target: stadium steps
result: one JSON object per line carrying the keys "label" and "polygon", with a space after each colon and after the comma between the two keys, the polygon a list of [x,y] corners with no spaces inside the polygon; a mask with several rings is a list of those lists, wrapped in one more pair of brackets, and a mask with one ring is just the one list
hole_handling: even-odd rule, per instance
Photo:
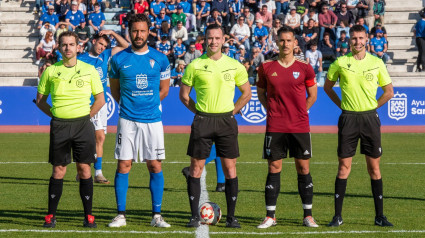
{"label": "stadium steps", "polygon": [[35,56],[34,50],[39,41],[38,36],[38,31],[36,28],[36,23],[38,22],[39,14],[32,14],[35,6],[35,1],[24,1],[23,3],[14,1],[8,2],[1,2],[0,9],[0,82],[0,86],[33,86],[37,84],[38,68],[37,66],[33,64]]}
{"label": "stadium steps", "polygon": [[424,86],[422,82],[425,77],[425,74],[421,73],[416,73],[417,48],[413,36],[413,29],[418,19],[420,19],[418,11],[422,9],[422,0],[410,0],[406,1],[394,0],[386,0],[386,10],[384,24],[388,34],[388,41],[389,43],[388,50],[391,60],[386,64],[395,86]]}

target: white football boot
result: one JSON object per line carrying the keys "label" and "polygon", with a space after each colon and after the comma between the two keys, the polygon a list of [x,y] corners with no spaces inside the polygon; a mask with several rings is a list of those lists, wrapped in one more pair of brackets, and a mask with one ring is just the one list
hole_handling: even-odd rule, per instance
{"label": "white football boot", "polygon": [[126,226],[126,219],[124,215],[122,214],[118,214],[112,221],[108,226],[111,227],[121,227]]}
{"label": "white football boot", "polygon": [[266,217],[263,222],[259,225],[256,227],[262,229],[268,228],[272,226],[276,226],[277,222],[276,223],[276,218]]}
{"label": "white football boot", "polygon": [[158,214],[154,215],[154,216],[151,221],[151,226],[154,227],[166,228],[171,227],[171,225],[164,221],[163,217],[159,214]]}

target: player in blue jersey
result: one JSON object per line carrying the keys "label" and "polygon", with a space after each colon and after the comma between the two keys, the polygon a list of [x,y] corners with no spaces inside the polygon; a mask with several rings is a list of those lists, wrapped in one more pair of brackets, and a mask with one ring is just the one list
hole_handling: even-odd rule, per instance
{"label": "player in blue jersey", "polygon": [[118,53],[111,59],[109,73],[112,97],[119,103],[120,108],[115,151],[115,158],[119,160],[115,177],[115,190],[118,214],[109,225],[109,227],[120,227],[126,225],[125,213],[127,192],[129,184],[128,176],[132,166],[132,162],[146,162],[150,175],[150,187],[152,203],[152,217],[151,226],[158,227],[171,227],[164,220],[160,214],[164,187],[164,178],[160,162],[165,159],[164,136],[161,118],[161,100],[167,96],[169,90],[170,74],[170,66],[167,57],[163,54],[147,45],[150,21],[145,14],[129,15],[129,33],[131,41],[131,47]]}
{"label": "player in blue jersey", "polygon": [[[103,30],[93,37],[93,46],[89,52],[79,55],[78,59],[94,66],[98,72],[104,89],[105,96],[105,100],[108,98],[106,94],[107,82],[107,75],[108,63],[111,57],[117,53],[127,48],[128,48],[129,43],[118,34],[111,30]],[[103,145],[105,140],[105,135],[107,132],[107,103],[102,108],[91,120],[94,125],[96,132],[95,131],[96,139],[96,152],[97,158],[94,164],[95,174],[94,182],[97,183],[108,184],[111,182],[105,178],[102,172]],[[109,35],[113,36],[117,40],[118,46],[111,49],[106,49],[110,42]]]}

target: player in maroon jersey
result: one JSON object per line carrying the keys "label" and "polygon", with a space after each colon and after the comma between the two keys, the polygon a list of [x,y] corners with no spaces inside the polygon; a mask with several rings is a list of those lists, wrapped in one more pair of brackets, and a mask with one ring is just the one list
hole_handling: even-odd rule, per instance
{"label": "player in maroon jersey", "polygon": [[313,184],[309,169],[309,160],[312,156],[312,152],[308,111],[317,99],[317,88],[314,70],[308,63],[294,57],[293,50],[296,44],[295,34],[292,28],[284,26],[278,30],[278,44],[280,52],[277,60],[266,61],[259,67],[258,74],[259,80],[257,84],[258,98],[267,111],[267,122],[263,153],[263,158],[268,160],[268,174],[265,189],[265,195],[267,216],[257,228],[267,228],[276,225],[275,211],[278,195],[280,191],[280,173],[282,169],[282,159],[286,158],[289,149],[289,157],[295,157],[295,164],[298,175],[298,188],[304,211],[303,225],[310,227],[318,227],[312,215]]}

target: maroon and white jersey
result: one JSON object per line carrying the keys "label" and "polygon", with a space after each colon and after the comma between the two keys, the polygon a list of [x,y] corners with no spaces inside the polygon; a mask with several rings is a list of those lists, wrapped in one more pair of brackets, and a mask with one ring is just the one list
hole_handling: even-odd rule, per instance
{"label": "maroon and white jersey", "polygon": [[259,80],[257,84],[258,88],[266,89],[268,110],[267,111],[267,123],[266,132],[293,133],[306,133],[310,132],[309,121],[306,105],[306,88],[316,85],[315,73],[311,65],[304,61],[296,59],[289,67],[284,67],[278,60],[266,61],[259,67],[258,74]]}

